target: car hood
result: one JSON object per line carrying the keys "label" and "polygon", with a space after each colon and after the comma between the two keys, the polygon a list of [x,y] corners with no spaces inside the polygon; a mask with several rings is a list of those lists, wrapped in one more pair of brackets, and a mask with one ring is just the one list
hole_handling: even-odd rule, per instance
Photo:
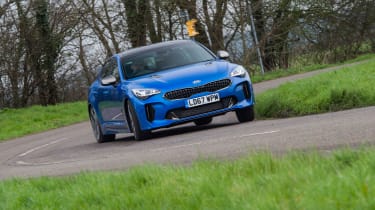
{"label": "car hood", "polygon": [[229,77],[229,73],[236,65],[230,63],[225,61],[212,61],[208,62],[200,63],[175,68],[158,72],[129,80],[131,88],[153,88],[161,90],[170,90],[198,86],[205,84],[212,81],[218,80]]}

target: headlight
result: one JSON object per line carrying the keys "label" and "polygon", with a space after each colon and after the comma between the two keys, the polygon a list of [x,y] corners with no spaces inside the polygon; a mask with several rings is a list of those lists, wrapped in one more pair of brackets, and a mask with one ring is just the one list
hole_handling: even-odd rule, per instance
{"label": "headlight", "polygon": [[137,97],[137,98],[145,100],[146,99],[152,96],[160,93],[160,91],[156,89],[132,89],[133,94]]}
{"label": "headlight", "polygon": [[246,71],[243,66],[237,66],[235,69],[234,68],[230,74],[231,77],[244,77],[246,75]]}

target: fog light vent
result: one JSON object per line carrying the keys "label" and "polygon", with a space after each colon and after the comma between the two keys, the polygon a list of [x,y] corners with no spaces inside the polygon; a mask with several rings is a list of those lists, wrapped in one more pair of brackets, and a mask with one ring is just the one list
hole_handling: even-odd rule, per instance
{"label": "fog light vent", "polygon": [[145,105],[146,116],[148,121],[152,122],[154,120],[155,114],[155,110],[151,104],[146,104],[148,105]]}
{"label": "fog light vent", "polygon": [[249,85],[246,81],[242,86],[243,86],[244,95],[246,99],[251,99],[251,94]]}

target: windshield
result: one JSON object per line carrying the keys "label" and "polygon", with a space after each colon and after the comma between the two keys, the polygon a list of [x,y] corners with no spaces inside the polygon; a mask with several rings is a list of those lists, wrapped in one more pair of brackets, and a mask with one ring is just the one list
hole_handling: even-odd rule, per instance
{"label": "windshield", "polygon": [[122,66],[125,72],[126,78],[128,79],[149,74],[168,69],[177,67],[201,62],[214,60],[215,56],[210,52],[200,45],[193,42],[185,42],[183,43],[179,43],[174,45],[166,46],[139,53],[134,55],[129,58],[122,59]]}

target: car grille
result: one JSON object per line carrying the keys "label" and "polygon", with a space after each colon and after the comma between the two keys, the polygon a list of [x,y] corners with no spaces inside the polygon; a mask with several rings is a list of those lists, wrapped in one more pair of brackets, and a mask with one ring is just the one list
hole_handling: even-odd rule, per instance
{"label": "car grille", "polygon": [[220,80],[208,83],[204,85],[192,88],[187,88],[175,90],[165,93],[164,97],[167,99],[171,100],[182,99],[187,98],[195,94],[203,92],[213,92],[227,87],[231,84],[231,80],[229,79],[222,79],[224,80]]}
{"label": "car grille", "polygon": [[182,108],[171,110],[167,113],[166,118],[167,119],[179,119],[188,117],[201,114],[218,110],[231,107],[232,106],[237,103],[237,101],[235,97],[225,97],[227,98],[222,98],[221,101],[201,106],[190,108]]}

